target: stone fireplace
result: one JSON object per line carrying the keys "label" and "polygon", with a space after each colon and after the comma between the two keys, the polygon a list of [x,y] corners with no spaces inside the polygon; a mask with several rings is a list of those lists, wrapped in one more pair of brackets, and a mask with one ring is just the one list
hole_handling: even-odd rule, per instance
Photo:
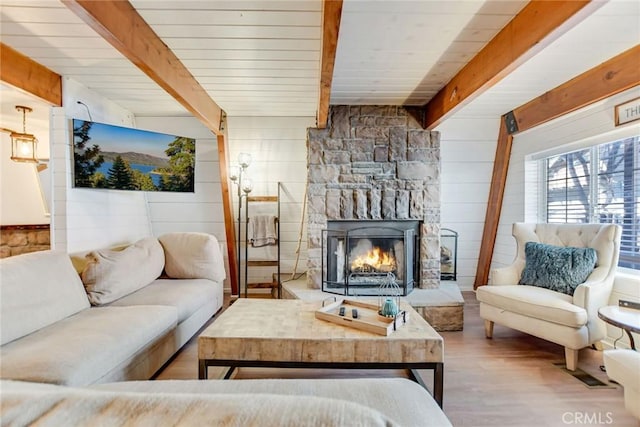
{"label": "stone fireplace", "polygon": [[440,157],[439,133],[423,129],[405,108],[396,106],[331,106],[327,129],[308,129],[308,287],[321,289],[324,271],[323,246],[327,244],[327,235],[330,221],[362,221],[365,227],[367,222],[405,221],[410,220],[417,223],[417,258],[414,263],[416,286],[423,289],[439,288],[440,280]]}

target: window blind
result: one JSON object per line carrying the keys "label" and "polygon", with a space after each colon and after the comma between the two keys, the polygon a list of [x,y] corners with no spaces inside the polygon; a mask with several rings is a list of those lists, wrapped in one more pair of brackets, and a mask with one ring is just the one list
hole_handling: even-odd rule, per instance
{"label": "window blind", "polygon": [[622,226],[621,248],[619,265],[627,268],[640,269],[640,135],[588,148],[549,157],[543,160],[546,173],[546,221],[550,223],[614,223]]}

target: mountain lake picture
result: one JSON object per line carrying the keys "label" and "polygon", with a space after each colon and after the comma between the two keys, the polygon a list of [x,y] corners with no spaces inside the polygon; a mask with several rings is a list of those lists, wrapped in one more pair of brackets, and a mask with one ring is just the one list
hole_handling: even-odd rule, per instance
{"label": "mountain lake picture", "polygon": [[74,187],[126,190],[183,192],[194,192],[195,152],[195,139],[77,119],[73,119],[74,169]]}

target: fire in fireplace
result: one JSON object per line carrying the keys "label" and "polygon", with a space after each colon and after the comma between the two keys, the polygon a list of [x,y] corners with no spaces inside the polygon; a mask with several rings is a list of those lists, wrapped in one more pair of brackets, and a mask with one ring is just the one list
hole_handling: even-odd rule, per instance
{"label": "fire in fireplace", "polygon": [[327,230],[323,230],[323,291],[347,295],[378,295],[379,288],[389,280],[389,273],[392,273],[403,295],[407,295],[413,288],[418,278],[419,269],[415,261],[419,259],[419,221],[401,221],[329,221]]}
{"label": "fire in fireplace", "polygon": [[397,265],[395,257],[391,250],[386,250],[378,246],[373,246],[371,240],[367,239],[360,239],[357,243],[356,247],[351,250],[351,259],[350,272],[367,273],[396,272]]}

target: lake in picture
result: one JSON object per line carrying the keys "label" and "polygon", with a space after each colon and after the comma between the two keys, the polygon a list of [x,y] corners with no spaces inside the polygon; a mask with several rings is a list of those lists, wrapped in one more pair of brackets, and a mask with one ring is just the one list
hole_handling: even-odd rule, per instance
{"label": "lake in picture", "polygon": [[[160,185],[160,180],[161,175],[157,173],[151,173],[156,167],[156,166],[136,164],[128,164],[131,168],[139,171],[150,176],[156,186]],[[109,171],[113,167],[113,162],[105,162],[95,171],[103,173],[107,178]]]}

